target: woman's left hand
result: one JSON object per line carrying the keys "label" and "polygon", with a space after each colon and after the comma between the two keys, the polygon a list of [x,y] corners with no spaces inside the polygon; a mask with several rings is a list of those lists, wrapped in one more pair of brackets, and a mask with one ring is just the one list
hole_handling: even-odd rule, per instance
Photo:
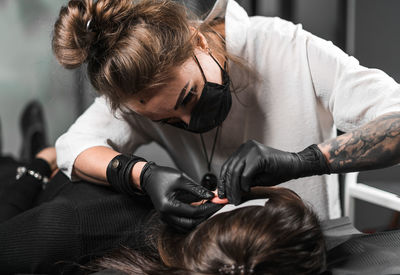
{"label": "woman's left hand", "polygon": [[218,196],[222,198],[226,197],[230,203],[237,205],[241,200],[241,192],[250,192],[250,187],[255,186],[272,186],[289,180],[307,176],[324,174],[330,172],[329,167],[323,155],[316,145],[311,145],[304,150],[298,153],[287,152],[275,149],[264,145],[253,140],[250,140],[240,146],[238,150],[223,164],[218,185]]}

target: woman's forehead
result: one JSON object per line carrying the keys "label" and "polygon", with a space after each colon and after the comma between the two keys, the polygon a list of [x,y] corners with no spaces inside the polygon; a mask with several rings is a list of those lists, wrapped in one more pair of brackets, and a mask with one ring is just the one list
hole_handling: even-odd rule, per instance
{"label": "woman's forehead", "polygon": [[141,115],[145,116],[153,120],[158,120],[159,114],[164,116],[174,111],[175,106],[179,96],[186,83],[179,81],[174,80],[161,87],[160,87],[147,92],[151,95],[144,96],[142,95],[136,95],[131,98],[128,102],[128,107]]}
{"label": "woman's forehead", "polygon": [[154,116],[163,115],[173,111],[179,96],[182,91],[193,83],[197,76],[198,70],[197,66],[192,58],[191,58],[180,66],[173,69],[172,78],[163,85],[149,90],[133,96],[131,100],[128,101],[128,106],[136,112],[149,118],[154,120],[158,120],[153,118]]}

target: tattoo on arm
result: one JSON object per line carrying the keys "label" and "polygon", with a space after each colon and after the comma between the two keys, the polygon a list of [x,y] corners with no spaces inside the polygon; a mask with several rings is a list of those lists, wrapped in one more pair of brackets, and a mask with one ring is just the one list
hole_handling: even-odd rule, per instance
{"label": "tattoo on arm", "polygon": [[333,173],[356,171],[381,168],[390,166],[400,162],[400,112],[396,112],[383,115],[353,131],[342,135],[334,139],[324,142],[318,146],[324,154],[331,167]]}

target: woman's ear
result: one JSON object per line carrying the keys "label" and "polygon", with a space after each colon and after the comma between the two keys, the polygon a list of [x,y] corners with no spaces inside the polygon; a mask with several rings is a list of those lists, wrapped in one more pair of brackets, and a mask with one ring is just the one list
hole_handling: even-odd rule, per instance
{"label": "woman's ear", "polygon": [[205,51],[208,51],[209,48],[207,40],[205,36],[200,32],[193,27],[190,27],[191,30],[194,35],[194,40],[195,46],[200,48]]}
{"label": "woman's ear", "polygon": [[209,48],[208,43],[206,38],[202,33],[198,32],[197,35],[197,46],[203,49],[203,50],[207,50],[207,52]]}

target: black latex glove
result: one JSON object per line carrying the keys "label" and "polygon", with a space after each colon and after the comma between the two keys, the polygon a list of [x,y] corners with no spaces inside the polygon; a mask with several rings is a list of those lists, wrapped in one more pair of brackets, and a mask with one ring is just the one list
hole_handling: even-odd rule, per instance
{"label": "black latex glove", "polygon": [[152,202],[155,208],[160,214],[161,219],[170,225],[181,231],[186,231],[191,229],[203,221],[223,206],[208,202],[198,206],[193,206],[189,203],[199,201],[205,199],[210,199],[214,197],[213,193],[195,182],[183,173],[175,169],[168,167],[159,166],[149,161],[144,167],[141,173],[140,180],[141,189],[150,196]]}
{"label": "black latex glove", "polygon": [[330,173],[330,169],[324,156],[315,144],[298,153],[293,153],[281,151],[270,147],[265,146],[253,140],[250,140],[240,146],[238,150],[224,163],[221,169],[220,180],[218,184],[218,196],[221,198],[228,198],[229,203],[239,204],[241,200],[241,192],[250,192],[250,187],[255,186],[272,186],[289,180],[307,176],[327,174]]}

